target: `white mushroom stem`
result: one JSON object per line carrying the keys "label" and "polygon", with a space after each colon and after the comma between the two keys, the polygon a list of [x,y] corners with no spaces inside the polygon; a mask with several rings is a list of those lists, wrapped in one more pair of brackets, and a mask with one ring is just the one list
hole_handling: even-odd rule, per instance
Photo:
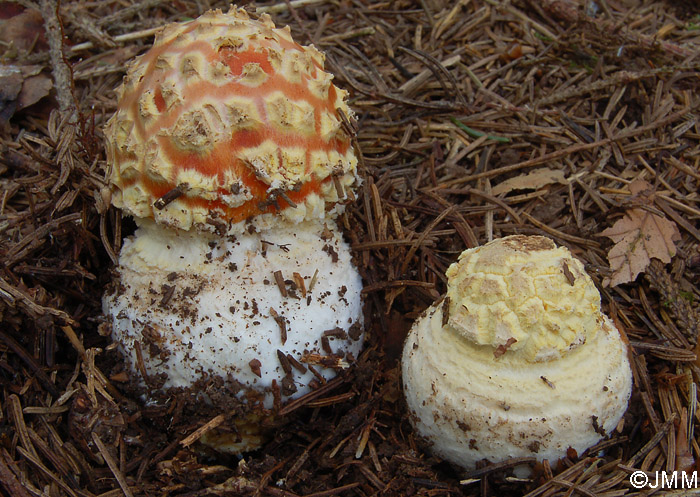
{"label": "white mushroom stem", "polygon": [[601,312],[599,294],[581,263],[564,248],[543,237],[510,236],[462,253],[459,260],[447,270],[448,290],[444,300],[428,309],[415,323],[406,341],[402,358],[404,390],[413,426],[432,452],[461,467],[472,470],[480,460],[499,462],[511,458],[528,456],[553,462],[565,456],[569,447],[581,453],[614,429],[624,414],[631,392],[632,378],[626,345],[611,320]]}
{"label": "white mushroom stem", "polygon": [[361,347],[361,278],[351,262],[348,245],[343,241],[333,221],[303,223],[293,227],[223,238],[164,228],[146,221],[133,238],[126,241],[120,255],[119,278],[116,291],[104,297],[104,312],[112,318],[113,337],[123,352],[133,374],[153,389],[195,388],[197,395],[205,400],[223,394],[224,389],[248,403],[271,409],[277,394],[282,401],[303,395],[316,377],[311,368],[321,377],[330,378],[356,358]]}
{"label": "white mushroom stem", "polygon": [[428,443],[430,450],[441,457],[467,469],[473,469],[478,461],[485,459],[496,462],[516,457],[534,456],[539,460],[547,459],[553,462],[565,456],[569,447],[581,453],[614,429],[625,411],[631,387],[626,349],[610,320],[605,318],[593,341],[572,351],[566,358],[547,362],[523,362],[506,354],[496,359],[492,347],[476,346],[443,326],[443,306],[438,306],[417,322],[406,342],[403,361],[403,376],[408,407],[416,430]]}

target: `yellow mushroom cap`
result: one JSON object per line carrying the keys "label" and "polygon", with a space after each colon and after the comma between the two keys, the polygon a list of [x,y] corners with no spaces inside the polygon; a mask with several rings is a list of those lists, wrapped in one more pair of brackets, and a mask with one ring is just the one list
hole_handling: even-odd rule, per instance
{"label": "yellow mushroom cap", "polygon": [[353,116],[345,101],[347,93],[332,84],[333,76],[324,71],[324,55],[312,46],[304,47],[293,41],[289,28],[277,29],[267,14],[253,21],[244,10],[232,8],[227,14],[213,10],[190,22],[168,25],[159,33],[153,47],[129,66],[119,93],[118,109],[105,128],[113,204],[137,218],[152,218],[165,225],[186,230],[193,228],[219,231],[223,222],[242,232],[244,220],[253,222],[263,229],[277,225],[324,218],[356,181],[356,159],[349,137],[342,125],[342,115]]}
{"label": "yellow mushroom cap", "polygon": [[547,237],[515,235],[494,241],[483,246],[462,252],[458,262],[450,266],[446,274],[449,281],[447,294],[449,305],[448,325],[458,333],[477,344],[506,348],[509,355],[516,354],[526,361],[541,361],[559,357],[593,337],[600,326],[600,295],[579,260],[573,257],[565,247],[558,247]]}
{"label": "yellow mushroom cap", "polygon": [[554,461],[565,456],[569,447],[580,454],[616,428],[626,410],[632,387],[632,377],[626,344],[612,321],[601,312],[599,294],[583,267],[565,248],[557,248],[551,240],[536,236],[510,236],[464,252],[448,270],[448,291],[445,299],[429,308],[414,324],[405,342],[402,358],[403,386],[411,421],[417,433],[431,452],[465,469],[473,470],[481,459],[499,463],[511,458],[526,457]]}

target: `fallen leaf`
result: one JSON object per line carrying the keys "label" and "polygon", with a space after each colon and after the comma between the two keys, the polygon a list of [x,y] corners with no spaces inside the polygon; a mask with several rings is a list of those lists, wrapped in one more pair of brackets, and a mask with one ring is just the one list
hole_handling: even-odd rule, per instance
{"label": "fallen leaf", "polygon": [[565,176],[563,171],[546,168],[540,168],[527,174],[511,178],[504,181],[492,188],[492,194],[497,195],[504,193],[508,193],[514,190],[529,189],[536,190],[544,186],[555,183],[566,184]]}
{"label": "fallen leaf", "polygon": [[0,125],[4,125],[16,112],[32,105],[48,95],[53,86],[53,80],[48,76],[41,73],[42,67],[38,65],[31,65],[21,66],[0,64]]}
{"label": "fallen leaf", "polygon": [[0,20],[5,20],[13,17],[23,12],[26,9],[22,6],[13,2],[6,2],[2,1],[4,2],[0,2]]}
{"label": "fallen leaf", "polygon": [[53,86],[53,82],[51,78],[43,74],[28,77],[24,80],[21,91],[17,99],[17,110],[23,109],[32,105],[48,95]]}
{"label": "fallen leaf", "polygon": [[10,45],[17,50],[29,52],[30,50],[34,52],[48,50],[48,45],[45,34],[43,17],[39,11],[35,9],[26,9],[13,15],[3,12],[0,21],[0,41]]}
{"label": "fallen leaf", "polygon": [[[610,238],[616,243],[608,253],[608,259],[613,273],[611,278],[606,278],[603,282],[604,286],[614,286],[624,283],[634,281],[638,274],[644,271],[649,264],[651,258],[656,258],[665,263],[669,263],[676,252],[675,241],[680,240],[680,234],[675,223],[663,217],[644,209],[633,208],[626,211],[622,219],[618,220],[613,226],[601,232],[599,236],[605,236]],[[630,183],[629,188],[632,193],[640,196],[640,200],[648,205],[652,205],[654,195],[649,184],[641,179]]]}
{"label": "fallen leaf", "polygon": [[16,100],[22,88],[23,78],[21,70],[15,66],[0,65],[0,123],[7,122],[14,113],[17,106]]}

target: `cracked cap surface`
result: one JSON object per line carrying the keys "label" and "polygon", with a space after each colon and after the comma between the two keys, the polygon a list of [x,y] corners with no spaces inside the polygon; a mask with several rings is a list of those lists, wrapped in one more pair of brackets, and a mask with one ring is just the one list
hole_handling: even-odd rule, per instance
{"label": "cracked cap surface", "polygon": [[515,235],[496,240],[480,247],[464,251],[457,262],[451,265],[446,273],[448,278],[449,318],[447,324],[458,333],[477,344],[506,348],[505,353],[518,356],[524,360],[538,362],[557,358],[592,338],[600,327],[600,295],[581,263],[564,247],[558,247],[547,237]]}
{"label": "cracked cap surface", "polygon": [[194,228],[212,231],[227,223],[230,231],[242,231],[243,221],[251,221],[263,228],[325,217],[356,181],[356,158],[339,114],[353,117],[345,101],[347,93],[332,84],[333,76],[323,70],[325,56],[312,46],[303,47],[292,40],[289,28],[277,29],[267,15],[252,21],[245,11],[233,8],[228,14],[212,10],[193,21],[168,25],[157,36],[153,47],[131,64],[119,90],[118,110],[106,125],[105,131],[113,204],[137,218],[152,218],[162,224],[186,230]]}

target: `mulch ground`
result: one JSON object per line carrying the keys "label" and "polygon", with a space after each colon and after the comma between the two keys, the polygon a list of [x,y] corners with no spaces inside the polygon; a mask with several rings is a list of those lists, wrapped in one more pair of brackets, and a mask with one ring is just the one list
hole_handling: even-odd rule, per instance
{"label": "mulch ground", "polygon": [[[284,408],[287,421],[262,449],[240,459],[208,456],[182,441],[221,412],[185,413],[176,401],[167,412],[150,409],[132,395],[104,330],[100,297],[110,278],[120,240],[133,230],[133,223],[105,205],[100,194],[106,169],[101,126],[116,108],[115,91],[128,60],[151,46],[154,29],[168,22],[192,19],[211,7],[228,7],[208,0],[80,1],[21,0],[16,4],[0,3],[0,42],[3,66],[0,84],[0,488],[6,496],[197,496],[222,495],[299,496],[578,495],[606,497],[638,494],[628,480],[633,470],[673,470],[700,454],[696,432],[697,414],[700,243],[700,8],[695,1],[606,0],[312,1],[265,4],[278,25],[290,24],[296,40],[323,49],[337,85],[349,89],[357,118],[356,146],[363,155],[357,201],[341,220],[366,284],[368,345],[355,366],[310,395]],[[635,384],[628,412],[616,431],[585,454],[574,454],[556,463],[535,465],[531,479],[514,478],[512,460],[464,474],[422,450],[407,419],[398,366],[402,342],[414,319],[446,290],[444,272],[464,249],[513,233],[547,235],[580,257],[602,294],[603,307],[630,341]],[[670,264],[654,258],[632,282],[609,285],[617,273],[606,256],[615,243],[600,233],[634,210],[678,228]],[[628,186],[649,183],[643,194]]]}

